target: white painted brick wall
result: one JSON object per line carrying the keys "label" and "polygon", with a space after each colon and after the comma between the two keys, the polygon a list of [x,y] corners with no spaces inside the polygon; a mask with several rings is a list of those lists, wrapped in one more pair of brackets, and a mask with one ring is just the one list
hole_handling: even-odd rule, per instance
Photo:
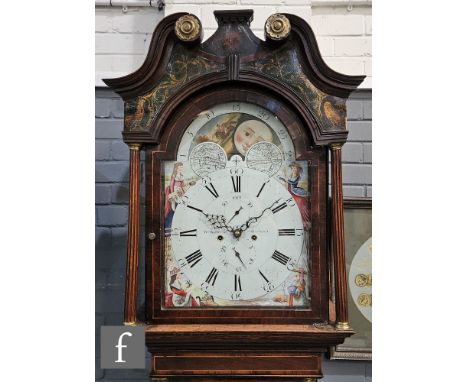
{"label": "white painted brick wall", "polygon": [[107,77],[117,77],[134,71],[141,65],[148,49],[152,33],[159,20],[166,15],[178,12],[191,12],[201,19],[204,29],[204,38],[208,39],[217,28],[213,13],[217,9],[254,9],[254,19],[251,26],[257,37],[263,38],[263,29],[266,18],[273,13],[280,12],[295,14],[307,20],[315,32],[321,53],[325,61],[332,69],[345,74],[364,74],[368,76],[361,87],[372,88],[372,0],[197,0],[166,0],[166,6],[163,12],[154,7],[128,7],[125,13],[121,7],[108,7],[96,6],[96,86],[103,86],[101,79]]}
{"label": "white painted brick wall", "polygon": [[131,73],[140,67],[143,62],[147,52],[151,36],[157,24],[164,16],[164,12],[158,11],[157,8],[147,7],[130,7],[124,12],[122,7],[97,7],[95,9],[95,64],[96,86],[105,86],[101,79],[122,76]]}

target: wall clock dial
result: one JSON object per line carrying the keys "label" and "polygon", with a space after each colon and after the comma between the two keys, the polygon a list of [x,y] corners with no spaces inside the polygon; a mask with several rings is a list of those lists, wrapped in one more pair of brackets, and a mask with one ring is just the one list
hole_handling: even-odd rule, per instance
{"label": "wall clock dial", "polygon": [[177,209],[173,220],[172,245],[176,260],[193,285],[215,297],[228,300],[248,300],[264,295],[279,286],[295,268],[301,254],[303,239],[303,226],[299,209],[288,191],[278,182],[262,172],[243,167],[231,167],[211,173],[209,177],[200,180],[186,192],[183,204]]}

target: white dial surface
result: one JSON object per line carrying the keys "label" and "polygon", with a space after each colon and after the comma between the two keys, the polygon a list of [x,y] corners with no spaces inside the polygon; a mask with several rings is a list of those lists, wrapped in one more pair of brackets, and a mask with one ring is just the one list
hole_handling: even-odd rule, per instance
{"label": "white dial surface", "polygon": [[232,167],[213,172],[207,177],[201,179],[185,193],[182,204],[177,207],[174,215],[172,227],[172,240],[173,252],[177,262],[191,282],[214,297],[230,300],[250,300],[266,294],[278,287],[290,274],[300,257],[303,241],[303,225],[300,212],[291,195],[282,185],[264,173],[244,167]]}

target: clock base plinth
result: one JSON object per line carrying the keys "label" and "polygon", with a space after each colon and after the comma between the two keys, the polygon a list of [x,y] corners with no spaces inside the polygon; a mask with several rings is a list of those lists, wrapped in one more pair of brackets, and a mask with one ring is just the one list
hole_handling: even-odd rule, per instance
{"label": "clock base plinth", "polygon": [[149,325],[146,331],[146,342],[149,350],[152,354],[151,380],[155,381],[180,382],[196,381],[201,382],[242,381],[277,382],[313,382],[322,377],[321,367],[322,355],[331,344],[342,343],[346,337],[352,335],[352,331],[337,331],[333,326],[327,325],[319,327],[312,325],[229,325],[215,324],[195,325],[191,324],[181,325]]}

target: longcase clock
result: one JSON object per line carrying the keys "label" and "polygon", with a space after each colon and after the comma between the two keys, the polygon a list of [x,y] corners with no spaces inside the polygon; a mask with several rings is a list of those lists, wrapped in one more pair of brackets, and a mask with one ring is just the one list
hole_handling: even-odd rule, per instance
{"label": "longcase clock", "polygon": [[[130,148],[130,184],[128,250],[124,320],[127,325],[136,325],[136,300],[139,241],[140,150],[145,149],[146,213],[146,297],[146,343],[152,355],[151,379],[159,381],[237,381],[245,379],[259,381],[313,381],[321,377],[321,358],[326,349],[341,343],[353,333],[348,323],[346,279],[344,258],[341,147],[346,140],[346,98],[362,81],[364,77],[342,75],[330,69],[321,58],[313,32],[305,21],[294,15],[274,14],[265,23],[265,40],[258,39],[249,28],[253,15],[252,10],[214,11],[219,29],[202,44],[202,24],[196,16],[183,13],[168,16],[159,23],[154,33],[146,60],[136,72],[121,78],[104,80],[125,100],[125,123],[123,137]],[[329,299],[336,303],[336,321],[330,325]]]}

